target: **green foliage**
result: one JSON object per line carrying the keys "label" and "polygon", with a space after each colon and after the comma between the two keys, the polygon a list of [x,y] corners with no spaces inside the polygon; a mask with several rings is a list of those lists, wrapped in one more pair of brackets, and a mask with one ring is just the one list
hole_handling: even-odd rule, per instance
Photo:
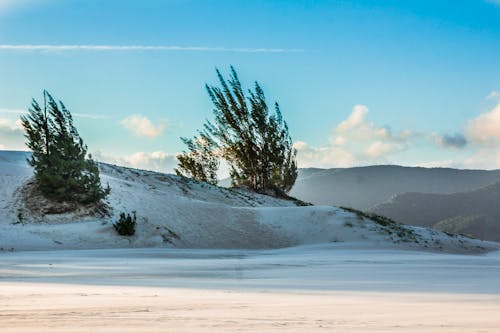
{"label": "green foliage", "polygon": [[[209,152],[217,151],[217,156],[222,158],[228,163],[233,186],[245,185],[256,191],[264,192],[271,189],[285,193],[291,189],[297,177],[296,150],[293,148],[287,125],[283,118],[278,104],[274,104],[274,112],[270,112],[264,93],[260,86],[256,81],[254,89],[245,94],[235,70],[231,67],[230,79],[226,81],[218,70],[216,71],[221,87],[210,86],[206,85],[207,92],[214,106],[214,122],[207,121],[200,135],[210,146]],[[193,176],[198,173],[200,164],[195,160],[180,160],[182,167],[187,167]],[[189,145],[194,142],[183,139],[192,153],[193,151]],[[187,156],[181,154],[181,159]]]}
{"label": "green foliage", "polygon": [[136,213],[134,210],[131,215],[128,213],[125,214],[124,212],[120,213],[120,217],[118,221],[115,223],[113,225],[118,234],[122,236],[132,236],[135,234],[136,220]]}
{"label": "green foliage", "polygon": [[217,171],[219,164],[219,159],[214,151],[214,145],[207,136],[202,133],[197,138],[196,135],[193,139],[187,138],[180,138],[187,145],[188,151],[184,151],[177,156],[179,163],[175,171],[179,175],[189,177],[199,181],[206,182],[214,185],[217,184]]}
{"label": "green foliage", "polygon": [[87,157],[87,148],[74,126],[71,114],[62,102],[57,103],[49,93],[44,91],[43,109],[37,101],[33,100],[28,116],[22,116],[21,121],[26,133],[27,145],[32,151],[32,155],[28,162],[34,167],[36,180],[39,188],[46,197],[58,201],[68,201],[86,204],[96,202],[106,197],[110,193],[109,185],[105,190],[101,185],[97,163],[92,159],[91,154]]}

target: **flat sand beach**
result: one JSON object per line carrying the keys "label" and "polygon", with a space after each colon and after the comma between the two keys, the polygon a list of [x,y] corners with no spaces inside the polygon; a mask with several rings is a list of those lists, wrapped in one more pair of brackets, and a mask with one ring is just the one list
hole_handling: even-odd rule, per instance
{"label": "flat sand beach", "polygon": [[357,249],[341,246],[325,245],[265,251],[140,249],[116,250],[57,251],[2,253],[0,263],[0,329],[1,333],[48,332],[321,332],[498,332],[500,328],[500,256],[498,252],[484,255],[457,255],[395,250]]}

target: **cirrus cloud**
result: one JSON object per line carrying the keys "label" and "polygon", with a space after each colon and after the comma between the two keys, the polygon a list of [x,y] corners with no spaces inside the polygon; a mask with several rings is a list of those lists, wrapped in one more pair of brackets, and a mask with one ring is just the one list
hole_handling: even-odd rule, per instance
{"label": "cirrus cloud", "polygon": [[15,51],[56,52],[79,51],[96,51],[100,52],[109,51],[159,51],[182,52],[218,52],[241,53],[278,53],[299,52],[303,52],[303,49],[266,48],[240,48],[220,47],[198,46],[159,45],[105,45],[83,44],[51,45],[53,44],[0,44],[0,51]]}

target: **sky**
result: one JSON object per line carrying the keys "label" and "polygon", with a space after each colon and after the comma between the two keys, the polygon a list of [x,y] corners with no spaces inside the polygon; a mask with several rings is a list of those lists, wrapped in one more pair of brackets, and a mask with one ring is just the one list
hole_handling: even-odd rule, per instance
{"label": "sky", "polygon": [[185,149],[179,137],[192,137],[212,115],[212,106],[205,90],[205,84],[217,84],[215,68],[227,76],[230,64],[235,67],[244,86],[251,89],[256,80],[262,85],[269,103],[278,101],[296,147],[299,167],[343,167],[379,164],[395,164],[413,166],[500,169],[500,0],[397,0],[321,1],[113,0],[0,0],[0,149],[26,150],[18,117],[28,109],[32,98],[41,100],[44,88],[66,104],[75,117],[75,124],[93,156],[100,160],[134,167],[171,172],[176,163],[175,155]]}

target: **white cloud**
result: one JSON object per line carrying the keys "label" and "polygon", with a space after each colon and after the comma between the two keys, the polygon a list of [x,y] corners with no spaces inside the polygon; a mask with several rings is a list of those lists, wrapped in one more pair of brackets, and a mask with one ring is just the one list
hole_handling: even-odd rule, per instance
{"label": "white cloud", "polygon": [[372,159],[377,159],[382,157],[385,155],[398,150],[399,149],[401,149],[395,143],[389,142],[375,141],[366,148],[364,152],[365,152],[366,156],[367,156]]}
{"label": "white cloud", "polygon": [[9,44],[0,44],[0,51],[53,51],[57,52],[72,51],[176,51],[199,52],[220,52],[243,53],[275,53],[298,52],[302,52],[305,50],[299,49],[267,48],[237,48],[217,47],[195,46],[158,45],[77,45],[61,45],[39,44],[21,44],[17,45]]}
{"label": "white cloud", "polygon": [[100,161],[113,164],[135,168],[156,171],[166,173],[172,173],[174,168],[177,166],[177,160],[175,155],[169,154],[162,151],[150,152],[152,153],[144,152],[137,152],[130,155],[117,157],[104,154],[99,151],[93,154],[94,158]]}
{"label": "white cloud", "polygon": [[300,167],[308,167],[312,166],[321,167],[345,167],[357,165],[388,163],[388,158],[390,155],[407,149],[408,143],[419,135],[408,130],[393,132],[390,128],[377,125],[366,120],[369,110],[365,105],[355,105],[350,115],[344,120],[334,127],[329,138],[329,144],[322,147],[314,147],[302,141],[298,141],[294,145],[298,152],[298,163]]}
{"label": "white cloud", "polygon": [[164,133],[165,129],[166,129],[166,125],[165,121],[160,122],[156,127],[149,119],[141,115],[131,115],[122,120],[120,123],[123,126],[127,129],[133,132],[136,136],[143,137],[154,138],[159,136]]}
{"label": "white cloud", "polygon": [[496,143],[500,138],[500,102],[493,109],[488,112],[482,114],[475,118],[471,120],[467,123],[465,131],[468,139],[474,142],[484,144],[489,144]]}
{"label": "white cloud", "polygon": [[18,132],[22,133],[23,128],[20,120],[19,119],[14,121],[8,119],[0,118],[0,130],[7,132],[7,131],[14,132]]}
{"label": "white cloud", "polygon": [[12,120],[8,119],[0,118],[0,145],[2,146],[1,150],[2,149],[22,150],[26,149],[24,142],[24,134],[22,126],[20,120]]}
{"label": "white cloud", "polygon": [[441,161],[432,161],[420,163],[419,162],[416,166],[420,167],[429,168],[455,168],[457,167],[456,163],[452,160],[443,160]]}
{"label": "white cloud", "polygon": [[360,125],[363,125],[365,121],[365,118],[368,112],[368,108],[366,106],[362,105],[355,105],[352,112],[349,117],[345,120],[343,121],[337,126],[336,131],[340,133],[346,132],[356,127],[360,127]]}
{"label": "white cloud", "polygon": [[341,147],[333,146],[317,147],[313,147],[302,141],[296,141],[293,146],[298,150],[297,160],[299,167],[322,167],[326,168],[334,166],[339,167],[349,167],[358,164],[357,158],[350,152],[348,150]]}
{"label": "white cloud", "polygon": [[495,100],[500,99],[500,92],[498,91],[493,91],[485,97],[487,98],[485,99],[490,99]]}
{"label": "white cloud", "polygon": [[461,164],[464,168],[473,169],[500,169],[500,151],[495,147],[482,147],[476,151],[464,160]]}
{"label": "white cloud", "polygon": [[172,172],[174,167],[177,165],[177,161],[175,155],[170,155],[164,152],[160,151],[150,153],[138,152],[129,156],[125,157],[125,161],[130,165],[136,168],[142,169],[146,169],[165,172]]}

